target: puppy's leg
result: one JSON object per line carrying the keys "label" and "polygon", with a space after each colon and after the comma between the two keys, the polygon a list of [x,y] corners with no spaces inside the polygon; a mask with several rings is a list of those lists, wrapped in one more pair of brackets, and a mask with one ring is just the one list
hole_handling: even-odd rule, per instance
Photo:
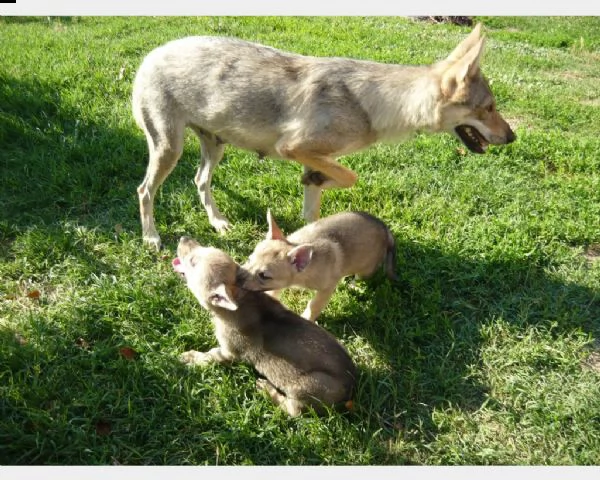
{"label": "puppy's leg", "polygon": [[199,167],[194,180],[196,184],[201,202],[207,213],[210,224],[220,233],[224,233],[230,229],[230,224],[227,219],[219,210],[212,197],[211,190],[211,186],[213,171],[221,160],[223,156],[225,144],[220,141],[216,135],[204,131],[196,127],[192,127],[199,138],[201,146],[201,158]]}
{"label": "puppy's leg", "polygon": [[266,391],[274,403],[287,412],[290,416],[294,417],[300,415],[304,407],[304,402],[287,397],[276,389],[276,388],[267,378],[261,378],[256,380],[256,385],[258,389]]}
{"label": "puppy's leg", "polygon": [[176,165],[183,149],[183,137],[184,125],[173,122],[167,126],[158,119],[153,119],[145,115],[143,128],[145,132],[149,149],[149,161],[144,180],[137,190],[139,199],[143,238],[144,242],[158,249],[160,248],[160,237],[155,226],[153,209],[155,196],[158,189]]}
{"label": "puppy's leg", "polygon": [[226,363],[231,362],[232,358],[230,354],[219,347],[216,347],[207,352],[200,352],[193,350],[187,351],[180,355],[180,361],[188,365],[206,365],[212,363]]}
{"label": "puppy's leg", "polygon": [[336,288],[335,284],[333,287],[317,291],[316,295],[311,299],[302,315],[302,317],[311,321],[315,321],[318,316],[327,305]]}

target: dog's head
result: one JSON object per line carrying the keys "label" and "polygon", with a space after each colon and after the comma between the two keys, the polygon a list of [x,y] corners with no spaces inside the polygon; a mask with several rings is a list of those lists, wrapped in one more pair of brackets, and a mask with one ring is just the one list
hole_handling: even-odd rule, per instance
{"label": "dog's head", "polygon": [[265,240],[259,242],[245,264],[242,267],[241,286],[246,289],[257,291],[266,291],[275,290],[291,286],[296,275],[307,267],[311,260],[313,251],[312,247],[306,244],[296,245],[289,243],[273,218],[269,209],[267,216],[269,230]]}
{"label": "dog's head", "polygon": [[203,307],[208,310],[216,308],[223,308],[229,310],[236,310],[238,306],[236,299],[236,282],[239,265],[224,252],[215,248],[202,246],[194,240],[185,236],[180,239],[177,250],[177,257],[172,262],[174,270],[182,275],[188,287]]}
{"label": "dog's head", "polygon": [[442,104],[440,113],[441,129],[456,134],[469,150],[476,153],[484,153],[489,144],[505,144],[513,142],[516,137],[509,125],[496,109],[495,99],[487,81],[480,68],[480,61],[483,51],[485,39],[481,34],[481,24],[478,24],[468,37],[460,43],[450,55],[436,66],[437,72],[441,79],[441,88]]}

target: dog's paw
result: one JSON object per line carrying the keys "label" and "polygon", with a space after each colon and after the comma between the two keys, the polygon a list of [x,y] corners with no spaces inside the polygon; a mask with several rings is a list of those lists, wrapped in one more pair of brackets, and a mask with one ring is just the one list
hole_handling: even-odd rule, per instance
{"label": "dog's paw", "polygon": [[160,251],[161,244],[161,240],[159,235],[157,234],[147,234],[149,235],[144,235],[143,239],[143,243],[148,246],[148,247],[157,251]]}
{"label": "dog's paw", "polygon": [[266,390],[268,385],[268,380],[265,378],[257,378],[256,383],[256,388],[260,390]]}
{"label": "dog's paw", "polygon": [[205,352],[199,352],[194,350],[190,350],[180,355],[179,360],[183,363],[189,366],[198,365],[206,365],[212,362],[213,360],[210,354]]}
{"label": "dog's paw", "polygon": [[232,227],[228,220],[224,218],[220,218],[222,219],[211,219],[210,222],[213,227],[217,232],[221,234],[225,234],[230,231]]}

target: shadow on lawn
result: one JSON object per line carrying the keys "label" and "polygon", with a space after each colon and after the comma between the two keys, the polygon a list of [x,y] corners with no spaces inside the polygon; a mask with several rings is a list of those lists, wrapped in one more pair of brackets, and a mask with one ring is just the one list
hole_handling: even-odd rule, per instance
{"label": "shadow on lawn", "polygon": [[[3,146],[0,156],[0,170],[4,179],[0,184],[0,224],[10,225],[20,229],[36,226],[60,225],[60,221],[71,220],[89,227],[99,226],[112,233],[115,222],[132,231],[141,233],[136,189],[143,179],[147,163],[148,153],[145,139],[141,131],[132,123],[131,130],[113,126],[109,117],[105,123],[93,123],[83,120],[79,108],[64,100],[70,93],[69,78],[61,85],[50,85],[36,78],[25,81],[0,73],[0,142]],[[199,159],[199,147],[197,143],[191,151],[187,147],[179,163],[191,163],[193,167],[176,168],[162,186],[196,189],[192,182]],[[252,218],[259,207],[249,199],[238,196],[233,193],[237,218]],[[166,205],[157,197],[155,204],[157,223],[166,217],[168,223],[172,223]],[[215,179],[213,183],[217,189],[227,188]],[[126,102],[129,106],[129,99],[113,98],[113,102]],[[164,239],[172,239],[169,232],[162,231]],[[198,210],[203,211],[199,199],[195,194]]]}
{"label": "shadow on lawn", "polygon": [[[485,399],[486,385],[473,377],[469,366],[480,363],[481,327],[498,317],[515,326],[552,325],[556,335],[582,329],[597,335],[595,324],[600,316],[600,304],[597,293],[581,286],[561,283],[548,276],[536,260],[476,261],[446,254],[433,247],[398,241],[400,284],[392,287],[387,281],[374,279],[362,292],[352,292],[341,319],[324,314],[321,323],[342,339],[354,335],[364,338],[377,357],[374,368],[362,369],[355,413],[348,420],[362,423],[368,439],[382,429],[388,440],[400,435],[419,444],[433,440],[438,430],[431,416],[434,409],[452,405],[467,410],[477,410]],[[82,122],[77,108],[65,104],[60,96],[68,86],[52,86],[37,80],[28,83],[0,74],[0,170],[4,179],[0,183],[0,228],[5,231],[0,240],[6,244],[17,231],[33,227],[51,230],[65,218],[112,231],[115,217],[133,231],[140,231],[136,189],[144,174],[147,155],[145,139],[126,130]],[[168,391],[167,380],[155,371],[142,371],[144,366],[124,366],[104,372],[99,387],[106,389],[108,399],[120,402],[119,388],[110,386],[129,374],[144,375],[163,393],[152,400],[158,418],[178,404],[177,392]],[[70,362],[68,375],[84,378],[89,365],[68,339],[71,357],[54,357],[53,362]],[[145,442],[126,430],[127,406],[121,404],[117,411],[107,404],[107,414],[121,419],[123,437],[142,447]],[[81,262],[90,264],[91,269],[110,269],[107,265],[96,265],[94,251],[73,249]],[[53,442],[69,444],[69,435],[78,435],[79,430],[68,423]],[[29,415],[12,400],[3,404],[4,416]],[[68,450],[41,457],[37,461],[71,462]],[[383,449],[374,458],[373,463],[403,463]],[[163,441],[177,445],[185,436],[170,428]],[[273,463],[294,463],[287,449],[281,449]],[[261,442],[275,441],[282,432],[261,432]],[[254,219],[256,210],[244,200],[241,214]],[[30,435],[28,448],[35,448],[44,431]],[[187,174],[176,169],[169,181],[179,181]],[[75,462],[98,463],[105,455],[92,460],[76,456]],[[167,418],[185,420],[186,411],[181,410]],[[101,339],[115,334],[109,329],[95,334]],[[69,415],[79,413],[69,410],[67,397],[60,400]],[[110,439],[102,439],[100,450],[110,448]],[[4,453],[2,464],[17,458]],[[245,448],[242,439],[231,447]],[[319,457],[308,457],[310,463],[319,463]],[[36,356],[31,346],[22,351]],[[118,442],[114,448],[129,451]],[[95,312],[100,318],[110,312]],[[132,463],[145,461],[140,455]],[[112,438],[118,438],[118,428]]]}
{"label": "shadow on lawn", "polygon": [[84,223],[97,223],[89,216],[106,217],[107,210],[128,211],[131,217],[135,209],[135,184],[143,177],[145,152],[144,138],[131,136],[128,131],[98,123],[89,123],[82,119],[79,108],[63,100],[70,95],[69,83],[77,80],[65,79],[63,85],[50,85],[37,78],[25,81],[0,74],[0,141],[3,146],[0,156],[0,167],[3,177],[0,187],[0,221],[20,228],[50,225],[66,219],[77,219]]}
{"label": "shadow on lawn", "polygon": [[566,284],[549,277],[535,261],[518,260],[495,262],[475,261],[444,253],[435,248],[399,241],[399,284],[393,287],[381,275],[374,284],[368,285],[364,294],[354,294],[344,318],[327,318],[327,327],[338,335],[349,330],[364,338],[384,360],[385,366],[379,369],[363,371],[357,404],[371,415],[373,431],[379,425],[391,436],[399,435],[407,440],[419,438],[423,441],[432,441],[438,431],[432,419],[433,410],[451,406],[470,411],[478,410],[486,398],[487,386],[473,376],[469,366],[481,364],[482,327],[500,318],[516,328],[534,325],[550,328],[555,335],[569,334],[581,330],[596,336],[600,333],[597,321],[600,316],[600,298],[597,291],[574,284]]}

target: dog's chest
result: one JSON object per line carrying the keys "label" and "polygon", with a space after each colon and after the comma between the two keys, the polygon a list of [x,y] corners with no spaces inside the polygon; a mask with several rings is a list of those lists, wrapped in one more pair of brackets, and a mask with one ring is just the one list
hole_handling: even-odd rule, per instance
{"label": "dog's chest", "polygon": [[232,326],[225,322],[219,319],[215,319],[215,335],[220,346],[223,347],[233,355],[236,359],[247,360],[253,357],[252,353],[258,348],[255,332],[251,328],[242,330],[236,326]]}

